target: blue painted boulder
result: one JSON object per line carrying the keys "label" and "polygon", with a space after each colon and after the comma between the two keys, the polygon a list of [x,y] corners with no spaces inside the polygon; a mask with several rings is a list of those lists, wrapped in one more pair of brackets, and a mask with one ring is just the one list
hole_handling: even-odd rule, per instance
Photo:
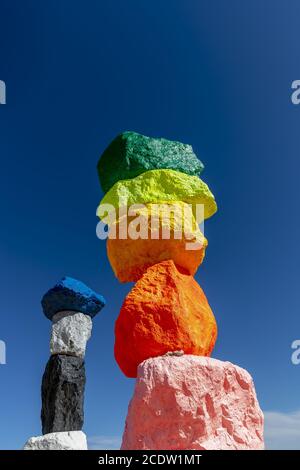
{"label": "blue painted boulder", "polygon": [[70,277],[64,277],[52,288],[44,295],[41,302],[44,314],[50,321],[56,313],[63,311],[74,311],[81,312],[93,318],[105,305],[105,300],[101,295],[96,293],[82,282]]}

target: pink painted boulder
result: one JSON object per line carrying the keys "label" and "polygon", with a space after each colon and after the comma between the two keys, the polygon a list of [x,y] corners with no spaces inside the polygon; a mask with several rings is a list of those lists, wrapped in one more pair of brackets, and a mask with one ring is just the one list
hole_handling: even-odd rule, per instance
{"label": "pink painted boulder", "polygon": [[128,450],[240,450],[264,450],[263,429],[263,415],[258,403],[252,378],[247,371],[229,362],[223,362],[212,358],[189,355],[175,356],[167,355],[145,360],[139,366],[134,395],[129,406],[121,450]]}

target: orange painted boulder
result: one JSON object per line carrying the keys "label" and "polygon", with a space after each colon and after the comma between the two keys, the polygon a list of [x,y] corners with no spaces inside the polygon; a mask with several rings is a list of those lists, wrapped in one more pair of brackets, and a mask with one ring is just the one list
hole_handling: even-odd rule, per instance
{"label": "orange painted boulder", "polygon": [[[189,274],[194,275],[204,258],[207,241],[199,229],[190,207],[184,203],[179,201],[174,204],[150,204],[139,207],[135,210],[135,216],[124,215],[110,226],[110,233],[107,242],[107,254],[114,273],[120,282],[136,282],[149,267],[166,260],[173,260],[175,264],[186,270]],[[121,239],[121,229],[123,234]]]}
{"label": "orange painted boulder", "polygon": [[217,334],[217,325],[213,314],[202,290],[193,277],[187,274],[175,265],[170,259],[150,267],[129,293],[124,302],[115,325],[115,358],[120,368],[125,375],[133,378],[137,376],[137,366],[146,359],[181,350],[186,354],[190,354],[202,356],[209,356],[213,349]]}

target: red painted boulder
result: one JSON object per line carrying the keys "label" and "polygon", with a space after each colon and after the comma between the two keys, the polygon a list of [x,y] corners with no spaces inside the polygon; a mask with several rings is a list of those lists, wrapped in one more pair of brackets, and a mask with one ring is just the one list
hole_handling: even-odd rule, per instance
{"label": "red painted boulder", "polygon": [[136,284],[126,298],[124,302],[115,325],[115,357],[118,364],[125,375],[129,377],[136,377],[138,365],[146,359],[162,355],[168,352],[181,350],[187,354],[201,355],[206,356],[211,354],[216,340],[217,332],[216,321],[205,296],[201,288],[192,276],[187,274],[175,265],[173,261],[169,260],[157,264],[149,268]]}
{"label": "red painted boulder", "polygon": [[130,402],[121,450],[264,450],[263,429],[263,415],[258,403],[252,378],[247,371],[229,362],[224,362],[214,359],[189,355],[178,357],[167,356],[148,359],[138,367],[138,376],[133,397]]}

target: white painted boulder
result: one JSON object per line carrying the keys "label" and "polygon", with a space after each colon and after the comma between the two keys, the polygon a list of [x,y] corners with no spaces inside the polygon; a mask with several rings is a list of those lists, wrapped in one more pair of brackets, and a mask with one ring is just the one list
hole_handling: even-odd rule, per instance
{"label": "white painted boulder", "polygon": [[86,435],[81,431],[71,431],[67,432],[56,432],[43,435],[42,436],[32,437],[27,441],[23,449],[24,450],[87,450],[87,442]]}
{"label": "white painted boulder", "polygon": [[86,349],[87,342],[91,336],[92,326],[92,320],[90,316],[80,312],[68,311],[63,311],[55,314],[52,319],[53,324],[52,327],[52,332],[50,342],[50,350],[51,354],[63,354],[72,355],[77,357],[84,358]]}

